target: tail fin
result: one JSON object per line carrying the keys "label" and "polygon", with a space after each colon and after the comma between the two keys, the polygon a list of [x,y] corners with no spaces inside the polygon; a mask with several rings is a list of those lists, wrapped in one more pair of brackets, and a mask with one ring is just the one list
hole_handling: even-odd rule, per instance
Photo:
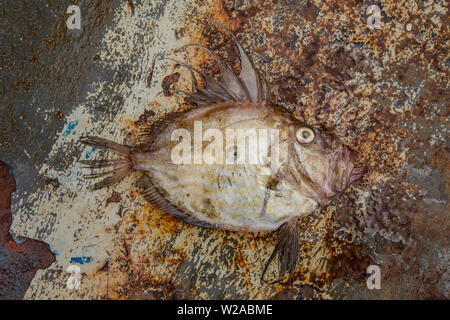
{"label": "tail fin", "polygon": [[[271,284],[275,283],[286,284],[290,283],[292,279],[294,271],[295,271],[298,258],[299,236],[297,225],[298,218],[294,218],[283,224],[280,228],[274,249],[267,263],[264,268],[261,278],[261,281]],[[276,256],[278,256],[279,270],[279,279],[269,282],[264,279],[265,274],[270,264]],[[283,282],[284,277],[289,276],[287,280]]]}
{"label": "tail fin", "polygon": [[133,165],[130,157],[131,155],[132,148],[100,137],[96,137],[84,136],[86,137],[81,137],[80,142],[90,146],[111,151],[123,157],[119,158],[113,159],[89,160],[80,160],[79,162],[84,165],[84,168],[89,168],[94,169],[111,167],[112,169],[108,171],[93,173],[85,175],[85,178],[90,179],[94,179],[105,176],[108,176],[100,181],[90,186],[89,189],[93,191],[112,185],[118,182],[134,171]]}

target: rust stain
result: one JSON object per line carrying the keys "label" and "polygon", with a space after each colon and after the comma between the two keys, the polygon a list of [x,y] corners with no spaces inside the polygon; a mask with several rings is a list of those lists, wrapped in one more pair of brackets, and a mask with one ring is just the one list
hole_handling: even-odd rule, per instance
{"label": "rust stain", "polygon": [[15,181],[10,173],[11,168],[0,161],[0,283],[2,284],[0,290],[0,299],[21,299],[25,293],[36,272],[40,269],[46,269],[55,261],[55,257],[46,247],[44,243],[36,240],[26,238],[20,239],[24,243],[18,243],[13,240],[9,232],[12,221],[10,208],[11,198],[11,193],[15,191]]}
{"label": "rust stain", "polygon": [[167,76],[163,79],[162,84],[163,92],[166,97],[172,96],[173,94],[174,93],[170,90],[170,86],[178,81],[180,77],[180,73],[176,72],[172,74],[168,76]]}
{"label": "rust stain", "polygon": [[114,190],[112,194],[106,201],[106,205],[108,205],[110,203],[119,203],[122,199],[122,197],[121,193],[115,191]]}

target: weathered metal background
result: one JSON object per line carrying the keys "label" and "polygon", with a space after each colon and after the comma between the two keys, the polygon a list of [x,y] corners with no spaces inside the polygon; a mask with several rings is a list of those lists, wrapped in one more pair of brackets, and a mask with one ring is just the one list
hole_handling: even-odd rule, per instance
{"label": "weathered metal background", "polygon": [[[1,32],[0,158],[14,168],[17,189],[12,198],[13,223],[9,232],[48,243],[57,260],[47,269],[38,271],[25,295],[26,299],[49,298],[102,299],[106,298],[143,299],[193,298],[198,299],[262,298],[298,299],[319,298],[449,298],[448,179],[449,30],[448,5],[446,1],[227,1],[46,1],[2,3]],[[298,118],[330,130],[359,153],[361,162],[369,166],[369,173],[327,208],[305,219],[301,236],[300,261],[291,286],[261,284],[259,280],[263,266],[273,247],[274,233],[250,234],[208,230],[183,224],[152,209],[133,186],[137,176],[132,175],[116,186],[96,192],[88,192],[77,160],[98,156],[99,151],[82,147],[77,141],[82,134],[93,133],[118,140],[128,140],[138,126],[172,110],[190,107],[180,98],[161,94],[163,79],[173,72],[173,65],[159,57],[177,56],[211,73],[217,72],[214,62],[203,52],[192,49],[177,53],[173,51],[188,43],[203,43],[221,52],[228,62],[235,62],[236,53],[229,38],[202,22],[205,15],[218,20],[233,30],[271,84],[274,102],[291,110]],[[79,4],[82,11],[82,30],[67,30],[65,9],[71,4]],[[369,264],[379,264],[382,273],[381,290],[368,290],[366,269]],[[366,8],[372,4],[380,5],[382,17],[381,29],[370,30],[366,24]],[[66,285],[69,274],[65,270],[71,263],[80,266],[83,275],[80,290],[69,290]],[[189,76],[180,70],[181,76],[175,87],[189,87]]]}

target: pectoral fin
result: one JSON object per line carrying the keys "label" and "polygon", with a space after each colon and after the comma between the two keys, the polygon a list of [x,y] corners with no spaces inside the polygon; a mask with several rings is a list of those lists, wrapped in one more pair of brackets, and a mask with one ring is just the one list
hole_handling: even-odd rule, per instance
{"label": "pectoral fin", "polygon": [[[271,284],[275,283],[286,284],[291,282],[298,258],[299,236],[297,225],[298,220],[297,218],[293,218],[280,227],[274,250],[273,251],[264,269],[261,277],[261,281]],[[269,266],[276,256],[278,258],[279,274],[279,278],[271,282],[264,279],[265,274]],[[287,276],[287,280],[283,281],[284,280]]]}
{"label": "pectoral fin", "polygon": [[359,166],[361,167],[356,167],[352,169],[349,179],[349,183],[347,184],[350,184],[359,179],[367,172],[367,167],[365,166]]}

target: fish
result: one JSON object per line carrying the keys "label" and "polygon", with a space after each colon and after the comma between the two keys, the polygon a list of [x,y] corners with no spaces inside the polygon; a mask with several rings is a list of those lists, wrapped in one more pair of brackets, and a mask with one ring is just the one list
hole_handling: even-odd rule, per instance
{"label": "fish", "polygon": [[[225,230],[232,232],[278,232],[274,248],[261,274],[261,282],[286,284],[292,281],[298,259],[299,241],[299,229],[304,217],[326,206],[351,184],[362,177],[368,168],[354,165],[358,155],[336,137],[322,128],[317,128],[294,117],[291,112],[271,102],[270,85],[256,68],[234,34],[224,25],[210,18],[205,18],[209,22],[222,29],[233,39],[239,53],[241,69],[239,75],[210,49],[200,44],[191,44],[184,47],[196,47],[209,53],[218,65],[220,74],[217,78],[209,76],[189,64],[176,60],[177,66],[187,68],[192,79],[193,87],[192,92],[176,90],[193,104],[189,110],[169,113],[148,125],[142,126],[137,134],[135,145],[124,145],[104,138],[93,136],[84,136],[79,140],[88,146],[109,150],[119,156],[112,159],[79,160],[79,162],[94,172],[85,176],[90,179],[103,178],[91,186],[90,190],[96,190],[116,184],[134,171],[141,174],[136,183],[146,201],[166,214],[176,217],[181,221],[198,227]],[[265,278],[268,266],[278,259],[278,274],[276,280],[270,281]],[[195,74],[202,79],[203,85],[198,85]],[[105,171],[96,170],[110,168]]]}

